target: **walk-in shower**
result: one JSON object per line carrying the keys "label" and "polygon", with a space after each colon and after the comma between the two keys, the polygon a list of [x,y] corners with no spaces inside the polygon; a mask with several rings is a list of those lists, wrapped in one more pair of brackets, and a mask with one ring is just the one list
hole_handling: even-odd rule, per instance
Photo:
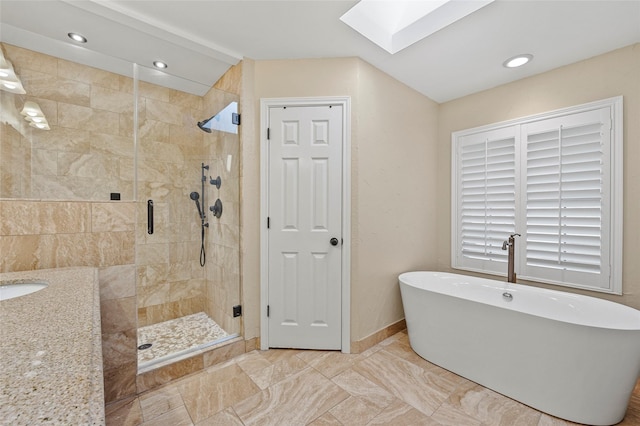
{"label": "walk-in shower", "polygon": [[[10,268],[36,268],[89,265],[97,267],[101,286],[103,365],[106,402],[114,401],[136,394],[136,372],[144,372],[228,341],[241,333],[241,317],[233,316],[240,304],[239,205],[239,134],[221,131],[211,126],[211,134],[200,131],[196,122],[239,100],[239,96],[212,88],[204,97],[161,86],[172,80],[158,76],[159,71],[133,65],[129,77],[82,65],[71,58],[56,58],[0,41],[0,49],[25,83],[26,95],[0,90],[0,154],[1,158],[0,197],[9,204],[18,201],[49,210],[67,212],[77,223],[61,223],[44,229],[37,214],[29,218],[29,238],[17,237],[26,244],[34,238],[44,238],[39,250],[42,255],[22,263],[21,256],[6,262]],[[49,130],[31,126],[29,111],[48,120]],[[201,265],[203,219],[205,226],[205,267]],[[153,333],[149,332],[159,324],[168,325]],[[214,207],[224,205],[224,215]],[[64,120],[55,117],[64,110]]]}
{"label": "walk-in shower", "polygon": [[137,233],[137,278],[138,346],[147,348],[138,350],[138,372],[143,373],[170,362],[188,357],[241,335],[241,317],[234,316],[234,307],[240,306],[239,227],[239,172],[238,168],[239,140],[236,124],[229,123],[236,132],[221,131],[210,122],[220,122],[220,112],[204,122],[197,121],[213,111],[222,111],[232,103],[237,108],[238,96],[212,88],[204,97],[169,91],[167,99],[192,99],[179,105],[160,103],[152,92],[139,93],[137,105],[144,114],[138,114],[137,201],[153,200],[155,220],[153,235]]}

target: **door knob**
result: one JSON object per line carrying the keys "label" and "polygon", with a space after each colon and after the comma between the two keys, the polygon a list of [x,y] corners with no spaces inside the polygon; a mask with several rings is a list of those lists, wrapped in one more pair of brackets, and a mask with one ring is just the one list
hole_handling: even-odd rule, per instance
{"label": "door knob", "polygon": [[337,246],[339,241],[337,238],[334,237],[330,239],[330,244],[333,246]]}

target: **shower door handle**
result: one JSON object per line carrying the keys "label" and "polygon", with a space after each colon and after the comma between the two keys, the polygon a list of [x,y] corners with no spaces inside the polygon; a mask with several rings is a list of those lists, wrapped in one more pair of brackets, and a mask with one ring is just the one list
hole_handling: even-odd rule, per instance
{"label": "shower door handle", "polygon": [[148,234],[153,234],[154,230],[154,220],[153,205],[153,201],[148,199],[147,204],[147,214],[148,230]]}
{"label": "shower door handle", "polygon": [[333,246],[337,246],[339,241],[337,238],[334,237],[330,239],[330,244]]}

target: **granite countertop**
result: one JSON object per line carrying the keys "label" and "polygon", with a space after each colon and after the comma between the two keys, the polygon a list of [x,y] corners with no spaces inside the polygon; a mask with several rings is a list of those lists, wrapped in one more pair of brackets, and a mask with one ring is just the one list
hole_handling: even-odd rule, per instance
{"label": "granite countertop", "polygon": [[105,425],[101,337],[99,288],[96,268],[77,267],[19,272],[0,273],[0,285],[31,280],[46,281],[48,287],[34,293],[0,302],[0,425],[62,424],[67,425]]}

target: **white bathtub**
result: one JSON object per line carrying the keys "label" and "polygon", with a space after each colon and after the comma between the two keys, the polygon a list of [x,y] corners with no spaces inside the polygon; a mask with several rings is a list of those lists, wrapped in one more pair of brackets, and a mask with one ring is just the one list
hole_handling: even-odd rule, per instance
{"label": "white bathtub", "polygon": [[[596,425],[610,425],[620,422],[624,417],[630,397],[640,373],[640,311],[623,305],[595,298],[492,280],[440,272],[409,272],[399,275],[402,298],[410,342],[415,352],[425,359],[466,378],[551,415],[575,422]],[[507,291],[512,298],[502,296]]]}

